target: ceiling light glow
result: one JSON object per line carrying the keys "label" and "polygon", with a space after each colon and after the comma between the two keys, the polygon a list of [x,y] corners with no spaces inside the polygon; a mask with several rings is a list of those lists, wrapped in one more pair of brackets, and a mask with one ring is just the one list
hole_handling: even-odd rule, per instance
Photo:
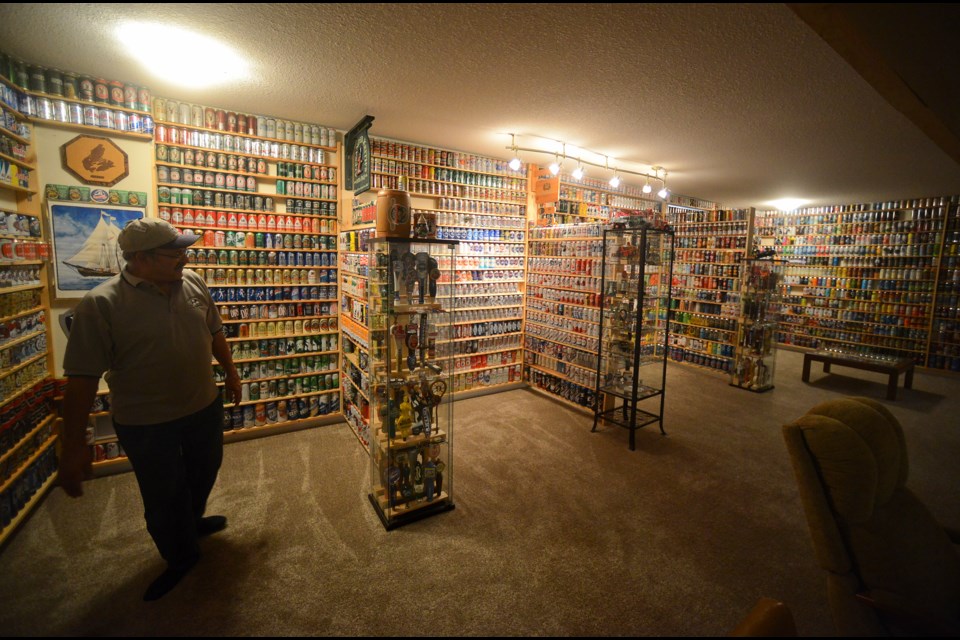
{"label": "ceiling light glow", "polygon": [[227,83],[250,78],[251,72],[248,63],[237,51],[208,36],[177,27],[164,24],[133,22],[126,22],[119,25],[115,31],[115,35],[133,57],[142,63],[151,73],[168,82],[176,82],[179,86],[200,87]]}
{"label": "ceiling light glow", "polygon": [[797,198],[781,198],[781,199],[769,201],[766,204],[775,208],[781,211],[792,211],[810,202],[809,200]]}

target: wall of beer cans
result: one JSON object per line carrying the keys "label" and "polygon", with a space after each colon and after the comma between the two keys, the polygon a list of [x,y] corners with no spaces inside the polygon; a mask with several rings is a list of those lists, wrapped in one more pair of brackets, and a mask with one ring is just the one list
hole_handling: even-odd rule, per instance
{"label": "wall of beer cans", "polygon": [[[158,216],[182,230],[202,236],[188,252],[192,268],[202,274],[223,316],[226,336],[241,376],[243,395],[240,403],[226,403],[230,429],[265,428],[340,412],[336,237],[338,229],[337,192],[338,176],[336,134],[330,127],[232,111],[159,97],[154,99],[154,139]],[[219,366],[214,369],[219,382],[226,376]]]}
{"label": "wall of beer cans", "polygon": [[55,385],[51,371],[52,359],[49,348],[49,293],[46,286],[50,249],[41,214],[37,155],[34,143],[34,125],[22,110],[26,92],[11,79],[11,65],[0,63],[0,546],[30,512],[54,482],[57,463],[55,451],[56,433]]}

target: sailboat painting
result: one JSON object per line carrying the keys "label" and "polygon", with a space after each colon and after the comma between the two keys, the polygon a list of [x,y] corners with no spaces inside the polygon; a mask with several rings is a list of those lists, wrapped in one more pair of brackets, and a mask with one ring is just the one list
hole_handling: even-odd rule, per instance
{"label": "sailboat painting", "polygon": [[57,298],[78,298],[102,282],[120,272],[124,263],[117,241],[121,229],[131,220],[143,218],[143,209],[100,205],[92,203],[54,203],[49,203],[55,264],[56,294]]}

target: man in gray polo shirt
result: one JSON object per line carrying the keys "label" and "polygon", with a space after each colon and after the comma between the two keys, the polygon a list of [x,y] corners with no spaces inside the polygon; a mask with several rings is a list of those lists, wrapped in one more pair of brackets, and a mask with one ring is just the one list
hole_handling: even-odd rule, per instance
{"label": "man in gray polo shirt", "polygon": [[153,217],[129,222],[117,238],[127,264],[122,272],[91,290],[76,307],[63,362],[67,383],[64,401],[64,428],[59,481],[70,497],[82,496],[82,480],[90,475],[90,449],[85,443],[85,429],[102,374],[110,388],[112,416],[118,439],[132,465],[142,496],[147,528],[168,567],[148,588],[143,599],[153,601],[171,590],[199,559],[198,537],[219,531],[227,525],[224,516],[203,516],[222,461],[223,433],[223,401],[213,378],[212,357],[227,371],[226,386],[234,402],[240,401],[240,381],[221,327],[220,315],[201,276],[186,269],[186,250],[199,236],[179,233],[171,224]]}

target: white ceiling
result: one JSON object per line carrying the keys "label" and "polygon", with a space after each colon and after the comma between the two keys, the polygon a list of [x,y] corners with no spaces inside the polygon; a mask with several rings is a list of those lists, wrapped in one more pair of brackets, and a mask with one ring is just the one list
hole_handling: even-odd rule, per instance
{"label": "white ceiling", "polygon": [[[0,4],[0,49],[36,64],[148,85],[154,94],[217,107],[327,125],[345,131],[366,114],[375,116],[371,134],[506,158],[512,132],[521,146],[540,147],[542,136],[611,156],[611,163],[641,172],[660,164],[668,170],[671,190],[733,206],[763,206],[767,200],[788,196],[809,198],[815,206],[960,193],[960,165],[892,106],[784,4],[36,4]],[[232,86],[191,91],[153,77],[118,48],[110,31],[127,19],[151,20],[192,29],[229,42],[254,66],[253,79]],[[952,78],[958,71],[947,66],[927,71]]]}

